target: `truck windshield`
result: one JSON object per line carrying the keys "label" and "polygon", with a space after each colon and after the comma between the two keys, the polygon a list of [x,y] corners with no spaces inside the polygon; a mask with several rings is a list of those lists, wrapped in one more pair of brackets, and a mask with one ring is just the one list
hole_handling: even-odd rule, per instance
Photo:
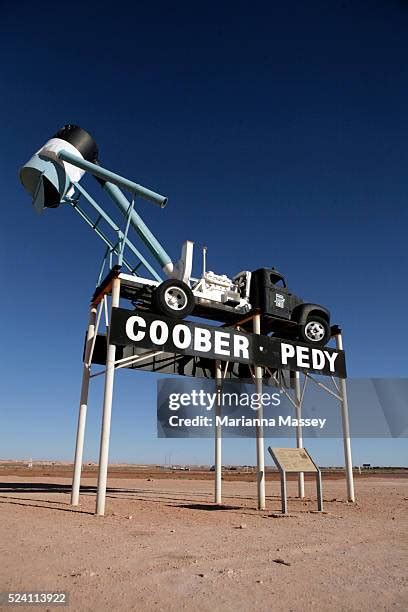
{"label": "truck windshield", "polygon": [[276,272],[272,272],[270,275],[270,280],[272,284],[282,287],[286,287],[285,279],[284,278],[280,273]]}

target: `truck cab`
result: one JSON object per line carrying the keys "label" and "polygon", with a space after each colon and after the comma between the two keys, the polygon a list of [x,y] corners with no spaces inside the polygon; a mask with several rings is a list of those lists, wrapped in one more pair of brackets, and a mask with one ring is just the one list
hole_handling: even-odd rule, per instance
{"label": "truck cab", "polygon": [[249,300],[252,309],[260,311],[262,317],[264,329],[268,330],[281,337],[299,339],[308,343],[324,345],[330,338],[330,313],[326,308],[318,304],[306,303],[288,289],[284,276],[274,268],[261,268],[251,273]]}

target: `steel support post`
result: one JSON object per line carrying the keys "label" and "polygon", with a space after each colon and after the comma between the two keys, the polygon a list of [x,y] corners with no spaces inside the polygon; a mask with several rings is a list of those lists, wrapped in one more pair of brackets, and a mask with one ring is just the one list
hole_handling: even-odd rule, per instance
{"label": "steel support post", "polygon": [[[296,414],[296,419],[300,420],[302,416],[302,411],[300,381],[300,372],[295,371],[295,392]],[[298,497],[302,499],[305,497],[304,478],[304,473],[299,471],[298,478]],[[299,423],[296,428],[296,440],[297,448],[303,448],[303,442],[302,427]]]}
{"label": "steel support post", "polygon": [[[104,395],[100,448],[98,477],[96,507],[96,514],[104,516],[105,511],[105,507],[107,479],[110,433],[113,389],[115,366],[116,346],[110,343],[110,327],[109,325],[106,365]],[[114,278],[112,282],[112,294],[110,318],[110,323],[112,319],[112,308],[119,306],[120,290],[120,278]]]}
{"label": "steel support post", "polygon": [[322,512],[323,510],[323,498],[322,487],[321,472],[318,468],[318,470],[316,473],[316,480],[317,494],[318,510]]}
{"label": "steel support post", "polygon": [[221,398],[220,396],[222,388],[222,381],[223,377],[222,370],[221,361],[217,360],[215,363],[216,400],[215,409],[215,443],[214,454],[215,476],[215,493],[214,498],[215,504],[222,504],[222,429],[221,424],[217,424],[217,417],[221,417]]}
{"label": "steel support post", "polygon": [[[346,379],[338,379],[340,396],[343,436],[343,440],[345,463],[347,486],[347,493],[348,501],[354,502],[355,500],[353,473],[351,449],[351,443],[349,423],[348,401],[347,394]],[[341,332],[335,336],[336,340],[336,345],[338,350],[343,350],[343,342]]]}
{"label": "steel support post", "polygon": [[97,307],[92,304],[90,312],[83,367],[82,381],[78,417],[75,453],[73,477],[71,495],[71,504],[75,506],[79,504],[80,485],[83,456],[84,438],[85,432],[89,387],[91,363],[91,350],[95,333],[95,326]]}
{"label": "steel support post", "polygon": [[280,473],[281,481],[281,506],[282,514],[287,514],[288,510],[287,499],[287,489],[286,472],[282,469]]}
{"label": "steel support post", "polygon": [[[264,451],[264,441],[263,426],[259,424],[256,428],[256,444],[257,466],[257,486],[258,508],[260,510],[265,510],[265,474]],[[262,367],[255,365],[255,388],[260,397],[262,393],[262,380],[263,372]],[[254,334],[261,334],[261,319],[259,314],[256,314],[253,319],[253,330]],[[263,408],[261,404],[257,414],[258,419],[263,419]]]}

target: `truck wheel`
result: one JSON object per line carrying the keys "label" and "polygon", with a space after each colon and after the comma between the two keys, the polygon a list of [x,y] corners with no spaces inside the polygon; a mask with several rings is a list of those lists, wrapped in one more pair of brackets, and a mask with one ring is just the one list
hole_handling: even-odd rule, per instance
{"label": "truck wheel", "polygon": [[189,286],[185,283],[176,279],[168,279],[160,284],[153,293],[152,302],[154,308],[159,312],[165,315],[173,318],[182,319],[191,314],[194,308],[195,304],[194,296]]}
{"label": "truck wheel", "polygon": [[326,320],[318,316],[310,315],[305,324],[300,327],[300,338],[307,343],[323,346],[327,344],[331,336],[331,332],[330,327]]}

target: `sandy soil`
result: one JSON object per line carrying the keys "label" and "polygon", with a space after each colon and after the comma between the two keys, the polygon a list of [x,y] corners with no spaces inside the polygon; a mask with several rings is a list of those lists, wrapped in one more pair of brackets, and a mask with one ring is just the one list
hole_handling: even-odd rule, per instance
{"label": "sandy soil", "polygon": [[[210,471],[208,466],[191,466],[188,471],[160,466],[149,465],[143,466],[128,464],[109,464],[109,477],[116,479],[140,479],[144,480],[150,477],[154,479],[214,480],[214,473]],[[5,460],[0,460],[0,483],[4,476],[17,476],[32,479],[45,476],[53,478],[67,477],[71,478],[73,470],[73,464],[68,462],[44,462],[36,461],[31,468],[27,467],[27,462],[20,461],[16,462]],[[408,478],[408,468],[375,468],[362,471],[357,477],[362,478],[382,477]],[[223,481],[241,481],[252,482],[256,481],[255,466],[245,470],[241,467],[231,469],[223,466]],[[323,468],[321,468],[322,474],[325,479],[344,479],[344,469]],[[82,479],[95,479],[98,472],[98,464],[85,464],[82,470]],[[266,479],[279,481],[279,474],[276,468],[266,466]],[[306,478],[314,481],[314,474],[306,474]],[[288,474],[288,478],[298,478],[292,474]]]}
{"label": "sandy soil", "polygon": [[408,478],[356,478],[358,504],[345,503],[345,484],[343,480],[327,479],[323,481],[326,514],[312,513],[316,506],[313,482],[306,482],[306,501],[296,500],[296,482],[289,482],[289,518],[277,518],[270,515],[280,512],[279,484],[267,482],[267,511],[259,512],[255,509],[255,482],[225,481],[223,488],[224,510],[212,507],[213,483],[205,480],[110,479],[106,517],[94,517],[96,478],[86,478],[80,507],[74,509],[69,504],[69,478],[6,476],[2,474],[0,488],[0,540],[1,544],[0,591],[69,591],[71,610],[165,611],[192,610],[204,611],[253,610],[395,610],[408,608]]}

